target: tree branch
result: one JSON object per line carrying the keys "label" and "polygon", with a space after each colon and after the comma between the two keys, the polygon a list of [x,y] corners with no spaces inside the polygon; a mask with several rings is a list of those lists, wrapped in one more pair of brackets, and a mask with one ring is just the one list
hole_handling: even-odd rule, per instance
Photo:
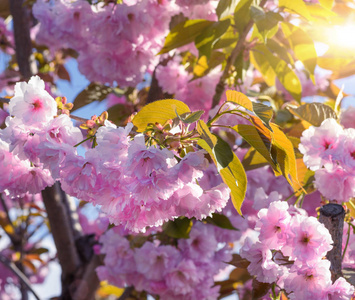
{"label": "tree branch", "polygon": [[44,190],[42,192],[43,201],[47,212],[52,234],[57,250],[58,259],[62,269],[62,295],[68,293],[68,287],[74,275],[81,263],[80,258],[76,249],[73,231],[70,225],[71,223],[67,214],[67,210],[65,202],[66,200],[61,191],[59,182],[56,182],[52,187],[48,187]]}
{"label": "tree branch", "polygon": [[341,205],[337,204],[330,203],[325,205],[320,208],[320,212],[319,221],[324,224],[329,231],[332,237],[333,241],[333,249],[327,253],[326,257],[331,263],[330,271],[331,271],[333,283],[337,279],[342,276],[342,244],[343,230],[345,214],[345,210]]}
{"label": "tree branch", "polygon": [[32,290],[31,284],[28,279],[14,263],[1,254],[0,255],[0,262],[14,273],[19,279],[22,283],[22,284],[26,286],[26,287],[34,296],[37,300],[40,300],[39,296],[37,295],[33,289]]}
{"label": "tree branch", "polygon": [[32,45],[30,35],[29,25],[31,20],[29,12],[23,4],[25,2],[22,0],[10,0],[10,11],[13,18],[13,23],[15,42],[16,53],[16,57],[21,75],[27,80],[29,78],[34,74],[37,73],[36,66],[32,58]]}
{"label": "tree branch", "polygon": [[[227,60],[227,62],[223,73],[216,87],[215,94],[213,97],[212,105],[212,109],[213,108],[219,104],[220,100],[225,89],[225,82],[228,77],[228,74],[230,69],[232,65],[234,65],[236,59],[242,51],[244,47],[244,43],[246,38],[254,23],[254,20],[251,19],[247,24],[244,29],[243,31],[239,36],[238,41],[235,47],[232,51],[231,54]],[[259,5],[259,7],[263,7],[266,4],[267,0],[262,0]]]}

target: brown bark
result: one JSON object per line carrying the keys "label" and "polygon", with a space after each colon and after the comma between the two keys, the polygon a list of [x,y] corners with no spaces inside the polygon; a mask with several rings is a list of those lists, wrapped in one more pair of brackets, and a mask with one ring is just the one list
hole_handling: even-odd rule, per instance
{"label": "brown bark", "polygon": [[338,204],[329,203],[320,208],[320,212],[319,221],[324,224],[329,231],[332,237],[333,241],[333,249],[327,253],[327,259],[332,263],[330,268],[333,282],[337,279],[342,276],[342,241],[345,212],[344,208]]}

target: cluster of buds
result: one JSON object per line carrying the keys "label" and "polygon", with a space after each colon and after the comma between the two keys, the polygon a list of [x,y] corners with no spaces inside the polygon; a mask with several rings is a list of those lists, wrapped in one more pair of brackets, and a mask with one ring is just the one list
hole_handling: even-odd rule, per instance
{"label": "cluster of buds", "polygon": [[148,125],[147,129],[145,133],[148,137],[148,144],[156,144],[178,152],[182,158],[184,156],[189,152],[192,151],[194,140],[195,130],[189,130],[189,127],[192,122],[185,122],[184,116],[178,116],[177,118],[166,121],[163,125],[158,123]]}
{"label": "cluster of buds", "polygon": [[105,121],[108,120],[108,113],[109,112],[105,111],[98,117],[96,115],[92,116],[90,120],[88,120],[84,123],[80,125],[80,128],[84,130],[87,130],[87,137],[89,138],[94,137],[99,127],[103,126],[105,125]]}
{"label": "cluster of buds", "polygon": [[67,103],[67,98],[65,97],[56,97],[55,102],[56,100],[58,111],[58,115],[65,114],[69,116],[70,115],[70,111],[73,107],[73,103]]}

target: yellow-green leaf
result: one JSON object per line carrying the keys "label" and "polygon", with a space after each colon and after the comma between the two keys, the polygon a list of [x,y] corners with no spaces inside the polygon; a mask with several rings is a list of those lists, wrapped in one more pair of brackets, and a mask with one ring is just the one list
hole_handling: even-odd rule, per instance
{"label": "yellow-green leaf", "polygon": [[187,20],[175,26],[169,33],[165,40],[164,45],[162,49],[158,54],[166,53],[173,49],[183,46],[194,41],[197,36],[200,35],[203,30],[215,23],[215,22],[202,19],[197,19],[193,20]]}
{"label": "yellow-green leaf", "polygon": [[306,5],[303,0],[279,0],[279,6],[280,8],[283,7],[292,11],[303,17],[308,20],[311,20],[312,18],[308,10]]}
{"label": "yellow-green leaf", "polygon": [[303,188],[298,181],[297,166],[295,154],[293,146],[291,142],[283,132],[279,128],[276,124],[270,123],[273,130],[273,147],[275,147],[277,152],[277,161],[284,176],[296,192],[297,191]]}
{"label": "yellow-green leaf", "polygon": [[255,128],[255,127],[251,125],[240,124],[235,126],[234,125],[233,130],[234,130],[240,134],[246,142],[247,142],[259,152],[266,160],[272,167],[273,169],[277,170],[277,167],[274,162],[269,151],[265,145],[258,132]]}
{"label": "yellow-green leaf", "polygon": [[337,116],[334,110],[329,106],[322,103],[319,103],[316,102],[312,103],[307,103],[296,108],[292,108],[290,107],[288,108],[291,113],[306,121],[312,125],[315,126],[320,126],[322,122],[326,119],[331,118],[337,119]]}
{"label": "yellow-green leaf", "polygon": [[295,55],[304,65],[308,72],[313,75],[317,62],[317,54],[314,45],[313,41],[308,35],[308,34],[298,27],[289,23],[284,22],[280,24],[285,36],[289,41]]}
{"label": "yellow-green leaf", "polygon": [[202,30],[200,34],[196,37],[195,42],[196,48],[198,49],[200,58],[203,55],[207,56],[207,58],[210,58],[212,49],[214,45],[219,39],[227,30],[230,24],[230,20],[229,19],[225,19],[214,23]]}
{"label": "yellow-green leaf", "polygon": [[[273,70],[280,82],[291,95],[299,102],[301,101],[302,87],[300,81],[296,74],[289,68],[286,62],[281,59],[276,57],[269,51],[265,45],[258,45],[253,49],[253,53],[260,52],[264,61],[267,61]],[[261,72],[263,75],[265,73]]]}
{"label": "yellow-green leaf", "polygon": [[268,60],[266,59],[264,54],[263,53],[263,52],[256,48],[254,48],[250,53],[250,60],[251,62],[255,67],[262,75],[265,81],[268,86],[274,86],[275,84],[276,74]]}
{"label": "yellow-green leaf", "polygon": [[146,128],[149,123],[154,124],[156,123],[163,124],[168,120],[176,118],[176,111],[180,115],[190,112],[189,107],[184,103],[178,100],[172,99],[162,100],[156,101],[145,106],[141,109],[133,119],[132,123],[137,127],[137,132],[143,132]]}
{"label": "yellow-green leaf", "polygon": [[249,110],[249,111],[253,111],[253,105],[250,99],[245,95],[243,93],[232,90],[227,90],[226,93],[227,101],[229,101],[239,105]]}
{"label": "yellow-green leaf", "polygon": [[230,188],[232,203],[240,215],[241,213],[241,206],[245,196],[247,185],[247,178],[243,167],[239,159],[231,149],[227,142],[226,142],[217,136],[211,134],[206,124],[201,120],[198,121],[197,130],[201,137],[198,141],[198,145],[200,146],[208,152],[215,163],[224,183]]}
{"label": "yellow-green leaf", "polygon": [[198,60],[193,70],[194,78],[196,78],[204,76],[208,74],[210,70],[214,68],[223,62],[225,58],[225,54],[222,53],[217,51],[213,51],[209,59],[208,60],[206,56],[201,56]]}
{"label": "yellow-green leaf", "polygon": [[334,2],[334,0],[319,0],[320,5],[321,5],[327,9],[330,10],[332,9]]}

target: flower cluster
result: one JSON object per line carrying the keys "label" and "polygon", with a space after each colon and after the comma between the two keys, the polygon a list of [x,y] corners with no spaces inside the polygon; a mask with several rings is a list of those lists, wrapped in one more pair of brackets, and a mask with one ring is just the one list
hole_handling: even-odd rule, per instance
{"label": "flower cluster", "polygon": [[303,132],[299,149],[304,156],[303,158],[305,163],[311,170],[315,171],[315,184],[317,188],[323,196],[330,200],[335,200],[339,202],[347,202],[350,198],[355,197],[355,128],[349,128],[345,129],[334,119],[327,119],[322,122],[321,126],[317,127],[312,126]]}
{"label": "flower cluster", "polygon": [[199,186],[198,180],[203,180],[205,170],[208,166],[204,151],[190,152],[178,162],[172,151],[152,145],[147,147],[144,135],[138,134],[132,139],[130,134],[133,124],[129,123],[125,128],[117,127],[108,121],[103,121],[104,126],[99,127],[96,132],[94,143],[96,147],[87,151],[84,157],[78,155],[74,146],[84,140],[79,128],[74,127],[67,114],[57,115],[57,103],[44,89],[44,83],[38,77],[34,77],[27,83],[17,83],[14,95],[9,104],[11,117],[7,118],[5,129],[0,132],[1,142],[1,166],[7,171],[2,173],[0,188],[13,196],[17,196],[29,192],[34,194],[39,192],[47,186],[53,184],[55,180],[59,180],[65,193],[101,206],[101,210],[108,215],[112,224],[124,224],[132,231],[143,231],[148,226],[159,226],[165,221],[182,215],[192,218],[202,219],[223,208],[229,199],[229,188],[224,184]]}
{"label": "flower cluster", "polygon": [[258,239],[254,241],[250,238],[247,238],[240,252],[241,256],[249,261],[248,271],[260,282],[275,283],[288,294],[289,299],[351,299],[354,292],[354,287],[347,283],[344,278],[340,278],[332,285],[329,261],[323,258],[332,248],[332,239],[327,229],[316,218],[307,216],[304,210],[291,207],[285,202],[275,201],[270,204],[269,209],[261,209],[258,215],[258,220],[255,228],[259,233]]}
{"label": "flower cluster", "polygon": [[145,291],[153,295],[159,295],[161,299],[218,299],[219,286],[214,286],[213,276],[228,265],[224,263],[231,260],[231,249],[226,241],[221,238],[220,229],[212,225],[196,222],[192,227],[189,239],[178,239],[177,246],[165,245],[156,240],[153,242],[147,241],[139,248],[133,248],[129,241],[125,238],[115,229],[111,229],[99,239],[102,244],[101,253],[105,254],[104,265],[97,269],[99,278],[119,287],[132,286],[138,291]]}

